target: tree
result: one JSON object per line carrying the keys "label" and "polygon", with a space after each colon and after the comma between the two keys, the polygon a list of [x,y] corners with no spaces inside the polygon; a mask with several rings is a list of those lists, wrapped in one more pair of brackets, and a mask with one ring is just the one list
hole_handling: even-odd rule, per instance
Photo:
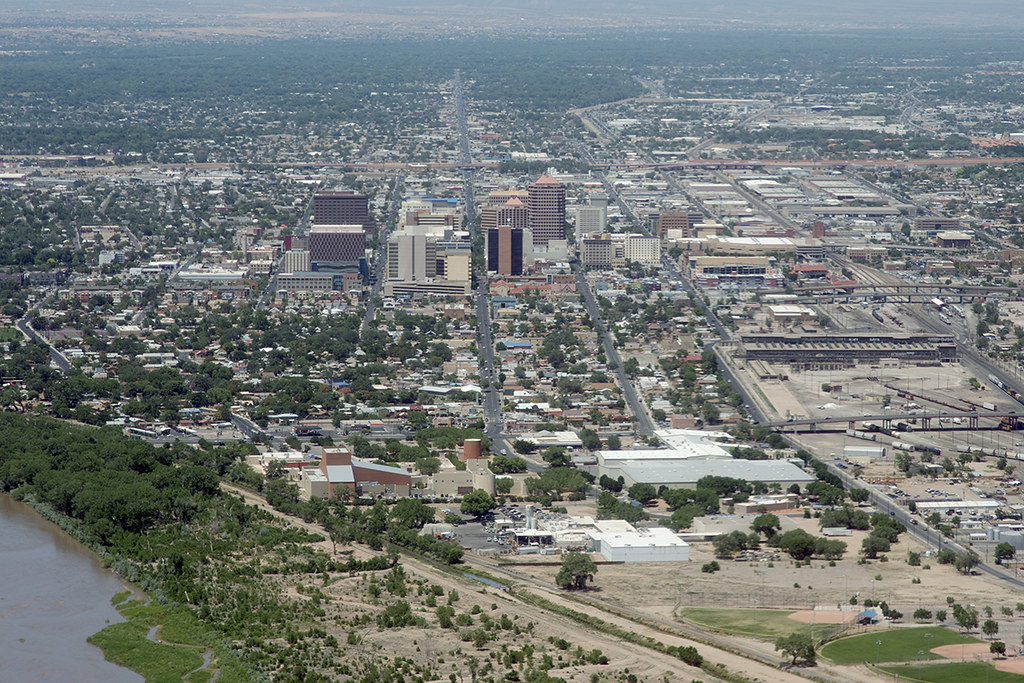
{"label": "tree", "polygon": [[489,467],[494,474],[503,474],[522,473],[527,471],[527,464],[525,460],[519,457],[498,455],[493,457],[490,463]]}
{"label": "tree", "polygon": [[913,462],[912,456],[907,453],[901,452],[897,452],[894,457],[894,461],[897,468],[902,472],[908,472]]}
{"label": "tree", "polygon": [[978,613],[976,609],[972,607],[964,607],[958,604],[953,604],[953,613],[954,619],[959,627],[966,632],[978,627]]}
{"label": "tree", "polygon": [[993,641],[990,645],[990,653],[994,654],[998,656],[1004,656],[1006,652],[1006,646],[1004,642],[1000,641]]}
{"label": "tree", "polygon": [[592,581],[597,571],[597,566],[592,558],[586,553],[572,552],[563,556],[562,565],[555,578],[557,585],[568,590],[580,590],[585,589],[588,581]]}
{"label": "tree", "polygon": [[798,661],[802,661],[808,665],[814,665],[816,661],[816,656],[814,644],[809,634],[802,632],[797,632],[788,636],[778,638],[775,642],[775,650],[781,652],[786,656],[792,658],[792,664],[796,665]]}
{"label": "tree", "polygon": [[645,483],[636,483],[629,488],[628,492],[630,497],[642,505],[646,504],[657,498],[657,491],[653,485]]}
{"label": "tree", "polygon": [[751,524],[751,529],[756,533],[764,535],[767,539],[775,535],[776,531],[781,530],[781,525],[778,516],[770,513],[765,513],[756,517]]}
{"label": "tree", "polygon": [[869,498],[869,492],[867,489],[859,488],[849,489],[848,495],[853,502],[860,503],[867,502]]}
{"label": "tree", "polygon": [[1001,542],[994,548],[994,555],[997,565],[1007,560],[1013,559],[1015,555],[1015,550],[1013,546],[1006,542]]}
{"label": "tree", "polygon": [[465,496],[462,501],[460,507],[460,512],[479,518],[496,507],[494,499],[485,491],[481,489],[476,489]]}
{"label": "tree", "polygon": [[993,619],[986,619],[982,625],[981,629],[985,636],[991,638],[999,631],[999,626],[997,622]]}
{"label": "tree", "polygon": [[512,442],[512,446],[515,452],[522,454],[530,454],[536,451],[537,447],[535,443],[531,441],[521,439],[517,439]]}
{"label": "tree", "polygon": [[958,554],[954,563],[957,570],[965,574],[970,574],[980,562],[980,557],[974,552],[969,550],[967,552]]}
{"label": "tree", "polygon": [[558,446],[546,448],[542,453],[541,456],[544,461],[548,463],[550,467],[567,467],[571,465],[571,460],[568,455],[566,447]]}
{"label": "tree", "polygon": [[815,538],[801,529],[796,529],[787,532],[779,536],[779,549],[791,556],[794,560],[802,560],[812,557],[815,551]]}
{"label": "tree", "polygon": [[891,546],[890,541],[884,537],[873,533],[862,541],[862,552],[865,558],[874,559],[878,557],[879,553],[889,552]]}
{"label": "tree", "polygon": [[579,436],[584,448],[591,451],[600,450],[602,446],[602,441],[596,431],[586,428],[580,429]]}

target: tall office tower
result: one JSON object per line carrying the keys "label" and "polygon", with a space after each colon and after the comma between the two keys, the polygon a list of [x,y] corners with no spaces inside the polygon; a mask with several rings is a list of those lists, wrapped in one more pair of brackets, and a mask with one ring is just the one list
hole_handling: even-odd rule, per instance
{"label": "tall office tower", "polygon": [[400,232],[390,235],[388,242],[388,264],[387,279],[407,282],[420,282],[436,277],[437,267],[436,242],[433,237]]}
{"label": "tall office tower", "polygon": [[494,206],[485,206],[481,211],[481,230],[487,230],[503,226],[508,226],[520,229],[525,229],[529,227],[529,213],[526,206],[520,199],[513,197],[503,204]]}
{"label": "tall office tower", "polygon": [[565,205],[566,201],[565,188],[562,184],[549,175],[543,175],[534,183],[529,186],[527,206],[529,219],[529,227],[532,232],[533,244],[546,246],[550,240],[565,240]]}
{"label": "tall office tower", "polygon": [[528,192],[521,190],[499,190],[489,193],[484,199],[483,206],[499,206],[505,204],[511,199],[517,199],[525,203],[528,198]]}
{"label": "tall office tower", "polygon": [[605,232],[607,221],[607,208],[600,206],[581,206],[576,209],[576,231],[577,239],[581,239],[585,235],[600,234]]}
{"label": "tall office tower", "polygon": [[375,228],[375,221],[369,216],[367,196],[348,191],[329,191],[315,194],[313,200],[313,225],[361,225],[366,232],[372,232]]}
{"label": "tall office tower", "polygon": [[689,214],[685,211],[664,211],[660,213],[658,220],[658,236],[664,239],[670,229],[677,229],[682,230],[682,237],[688,237],[692,236],[692,227]]}
{"label": "tall office tower", "polygon": [[523,259],[524,229],[504,225],[496,228],[492,228],[487,230],[487,270],[502,275],[519,276],[523,271]]}
{"label": "tall office tower", "polygon": [[298,249],[294,250],[285,251],[282,266],[282,272],[289,273],[307,272],[311,270],[311,261],[310,252],[306,250]]}
{"label": "tall office tower", "polygon": [[308,247],[311,261],[318,264],[321,270],[327,268],[357,264],[365,253],[365,234],[361,225],[316,225],[310,228],[308,239]]}

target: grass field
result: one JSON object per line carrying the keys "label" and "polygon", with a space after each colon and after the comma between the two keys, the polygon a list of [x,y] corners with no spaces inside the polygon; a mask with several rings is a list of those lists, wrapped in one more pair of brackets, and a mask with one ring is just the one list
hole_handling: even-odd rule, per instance
{"label": "grass field", "polygon": [[1020,683],[1022,675],[999,671],[986,662],[969,662],[967,663],[927,664],[918,667],[913,665],[885,666],[879,668],[887,673],[898,675],[899,679],[917,680],[929,683],[962,683],[974,681],[987,681],[991,683]]}
{"label": "grass field", "polygon": [[[714,630],[751,636],[772,640],[799,632],[809,634],[811,625],[788,618],[794,610],[685,608],[680,610],[680,614],[689,621]],[[832,624],[815,624],[814,629],[814,638],[818,640],[836,631],[840,625]]]}
{"label": "grass field", "polygon": [[[820,652],[821,656],[837,664],[855,664],[878,661],[883,662],[898,662],[922,659],[943,659],[929,650],[943,645],[982,642],[975,638],[961,639],[960,634],[949,629],[934,626],[924,627],[902,628],[868,633],[840,639],[825,645]],[[923,657],[918,655],[918,651],[924,651]],[[930,633],[932,637],[926,638],[925,633]]]}
{"label": "grass field", "polygon": [[13,327],[6,327],[0,326],[0,343],[5,343],[13,341],[19,341],[24,340],[24,337],[19,330]]}
{"label": "grass field", "polygon": [[146,681],[154,683],[182,681],[185,675],[201,666],[203,662],[201,651],[197,649],[177,647],[149,641],[146,636],[151,626],[159,624],[164,616],[154,608],[134,606],[122,610],[122,614],[129,620],[124,623],[112,624],[90,638],[90,642],[100,647],[108,660],[137,672],[145,677]]}
{"label": "grass field", "polygon": [[[219,670],[218,683],[237,683],[250,679],[235,658],[223,656],[216,635],[198,622],[192,614],[183,608],[169,610],[154,604],[145,604],[138,600],[123,601],[131,594],[126,591],[116,595],[112,601],[127,621],[123,623],[112,624],[90,637],[89,642],[101,648],[107,660],[130,669],[142,675],[148,683],[180,682],[195,683],[206,683],[212,678],[213,670],[195,670],[203,664],[203,652],[213,649],[215,653],[212,669]],[[156,638],[164,643],[149,641],[147,635],[152,627],[157,627]]]}

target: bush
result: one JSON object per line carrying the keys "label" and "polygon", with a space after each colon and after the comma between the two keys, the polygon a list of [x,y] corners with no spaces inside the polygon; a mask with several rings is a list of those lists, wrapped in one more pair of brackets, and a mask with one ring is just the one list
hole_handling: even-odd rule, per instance
{"label": "bush", "polygon": [[700,570],[704,573],[713,573],[721,569],[720,565],[717,561],[713,560],[712,561],[704,564]]}

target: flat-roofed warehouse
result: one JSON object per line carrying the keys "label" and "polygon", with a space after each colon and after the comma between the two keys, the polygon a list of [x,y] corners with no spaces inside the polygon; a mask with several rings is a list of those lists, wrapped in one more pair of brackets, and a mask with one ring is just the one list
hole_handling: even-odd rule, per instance
{"label": "flat-roofed warehouse", "polygon": [[860,362],[870,362],[886,359],[920,362],[954,362],[959,358],[954,338],[950,335],[902,333],[844,333],[840,334],[754,334],[741,336],[741,347],[739,355],[750,361],[758,360],[779,363],[787,363],[812,369],[851,367]]}
{"label": "flat-roofed warehouse", "polygon": [[803,487],[815,480],[813,476],[786,460],[705,460],[688,459],[684,460],[618,460],[599,465],[599,475],[607,475],[614,479],[622,476],[626,488],[638,482],[651,484],[656,487],[665,486],[671,489],[695,489],[697,481],[706,476],[728,477],[751,482],[762,482],[769,485],[778,484],[783,490],[795,483]]}

